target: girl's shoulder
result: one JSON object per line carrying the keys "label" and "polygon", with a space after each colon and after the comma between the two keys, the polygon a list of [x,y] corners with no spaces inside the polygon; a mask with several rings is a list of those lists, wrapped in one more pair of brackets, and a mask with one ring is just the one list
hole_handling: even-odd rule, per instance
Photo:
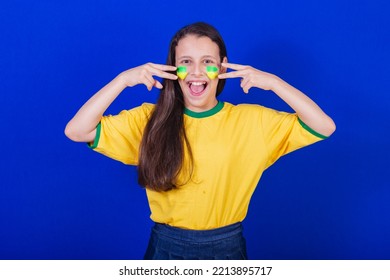
{"label": "girl's shoulder", "polygon": [[123,114],[134,117],[149,117],[151,114],[155,106],[155,104],[149,103],[144,103],[139,106],[127,110],[123,110],[120,114]]}

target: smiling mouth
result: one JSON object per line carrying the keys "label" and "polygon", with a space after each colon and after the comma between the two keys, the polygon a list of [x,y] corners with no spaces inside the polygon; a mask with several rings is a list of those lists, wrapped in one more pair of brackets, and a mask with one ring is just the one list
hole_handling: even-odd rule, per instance
{"label": "smiling mouth", "polygon": [[207,87],[208,83],[204,81],[196,81],[192,82],[189,82],[187,83],[189,87],[191,94],[194,95],[198,96],[202,94],[205,90]]}

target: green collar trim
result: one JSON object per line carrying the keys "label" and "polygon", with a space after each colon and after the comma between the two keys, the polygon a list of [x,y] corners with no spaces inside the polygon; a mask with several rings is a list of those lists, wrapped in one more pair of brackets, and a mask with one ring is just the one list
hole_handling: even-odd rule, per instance
{"label": "green collar trim", "polygon": [[224,106],[224,102],[220,101],[218,101],[217,105],[213,108],[207,111],[201,112],[195,112],[190,110],[186,108],[184,110],[184,114],[194,118],[204,118],[212,116],[216,114],[220,111],[221,111]]}

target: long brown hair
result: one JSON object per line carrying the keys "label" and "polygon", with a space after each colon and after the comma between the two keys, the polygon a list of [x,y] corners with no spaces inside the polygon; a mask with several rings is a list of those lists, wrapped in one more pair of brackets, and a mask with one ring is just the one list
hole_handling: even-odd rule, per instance
{"label": "long brown hair", "polygon": [[[177,178],[184,165],[190,181],[193,168],[193,158],[191,148],[185,131],[184,122],[184,101],[183,94],[178,81],[163,79],[163,88],[149,120],[145,128],[142,141],[140,147],[140,151],[138,167],[138,183],[142,186],[157,191],[167,191],[175,188],[185,182],[178,182]],[[166,65],[175,65],[176,49],[179,41],[188,35],[194,35],[200,37],[208,37],[219,46],[219,51],[221,62],[224,57],[227,57],[227,52],[223,39],[217,30],[212,26],[206,23],[198,22],[184,27],[175,34],[170,43],[168,56]],[[221,93],[225,84],[225,79],[218,81],[217,92],[217,96]],[[184,155],[187,148],[188,160],[185,161]]]}

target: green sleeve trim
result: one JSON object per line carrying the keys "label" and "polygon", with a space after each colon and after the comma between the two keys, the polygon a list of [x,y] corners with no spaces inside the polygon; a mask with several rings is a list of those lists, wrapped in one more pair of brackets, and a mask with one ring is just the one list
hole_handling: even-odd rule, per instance
{"label": "green sleeve trim", "polygon": [[101,129],[101,122],[99,122],[96,128],[96,135],[93,143],[92,144],[88,144],[88,147],[92,149],[95,149],[98,145],[100,137]]}
{"label": "green sleeve trim", "polygon": [[315,131],[308,126],[298,117],[298,120],[301,126],[306,130],[312,134],[322,139],[327,139],[328,137],[321,134]]}

